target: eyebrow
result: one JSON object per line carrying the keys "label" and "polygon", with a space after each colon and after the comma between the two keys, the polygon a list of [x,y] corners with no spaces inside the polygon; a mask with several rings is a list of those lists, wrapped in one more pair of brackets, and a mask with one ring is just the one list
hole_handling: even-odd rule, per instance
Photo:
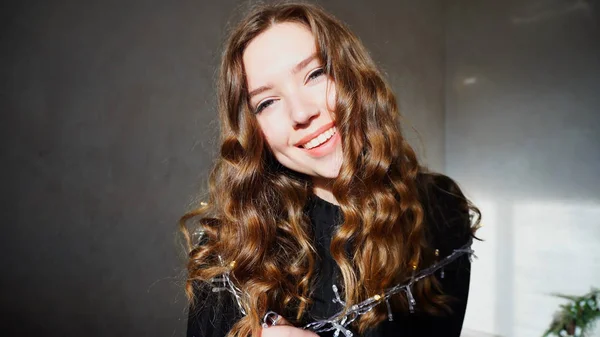
{"label": "eyebrow", "polygon": [[317,57],[316,52],[300,62],[292,69],[292,73],[295,74],[297,73],[306,67],[311,62]]}
{"label": "eyebrow", "polygon": [[[316,58],[318,54],[314,53],[300,62],[292,68],[292,73],[295,74],[302,70]],[[249,99],[265,91],[272,89],[272,87],[268,86],[262,86],[253,90],[249,93]]]}

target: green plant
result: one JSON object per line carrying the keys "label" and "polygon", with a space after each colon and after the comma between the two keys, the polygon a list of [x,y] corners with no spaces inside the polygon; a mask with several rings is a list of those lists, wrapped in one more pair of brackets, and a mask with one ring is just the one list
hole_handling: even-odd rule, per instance
{"label": "green plant", "polygon": [[552,336],[565,337],[569,336],[580,337],[586,337],[590,332],[593,326],[600,316],[600,289],[592,289],[590,292],[582,296],[572,296],[557,294],[553,294],[555,296],[569,300],[569,303],[560,306],[561,310],[556,313],[552,322],[542,337]]}

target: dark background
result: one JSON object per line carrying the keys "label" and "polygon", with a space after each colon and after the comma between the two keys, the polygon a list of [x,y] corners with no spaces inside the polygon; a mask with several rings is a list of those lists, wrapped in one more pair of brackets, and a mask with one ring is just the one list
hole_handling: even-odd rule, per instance
{"label": "dark background", "polygon": [[[228,21],[235,21],[250,3],[237,1],[3,1],[2,8],[1,111],[2,207],[3,232],[0,241],[2,330],[14,336],[180,336],[184,334],[186,299],[182,291],[184,258],[176,222],[202,188],[216,148],[217,127],[215,107],[214,77]],[[443,30],[442,6],[436,1],[424,1],[412,7],[407,2],[381,1],[349,4],[345,1],[328,1],[321,4],[346,21],[369,43],[375,57],[391,76],[395,86],[410,82],[406,104],[429,112],[414,119],[423,125],[422,132],[434,127],[441,130],[443,121],[437,117],[431,127],[425,121],[442,114]],[[441,168],[443,139],[439,135],[430,139],[432,161]],[[413,38],[410,27],[419,29],[420,39]],[[416,87],[431,88],[432,94]]]}
{"label": "dark background", "polygon": [[[216,149],[217,130],[214,79],[226,27],[253,3],[246,1],[3,1],[0,7],[0,85],[0,157],[2,161],[0,213],[3,227],[0,236],[0,333],[9,336],[184,336],[187,304],[183,292],[185,255],[178,234],[177,221],[194,199],[200,198]],[[362,39],[398,94],[407,136],[425,163],[458,179],[490,215],[506,212],[511,198],[590,204],[579,221],[581,250],[568,256],[588,262],[580,267],[600,271],[600,216],[599,144],[600,42],[597,2],[569,0],[485,1],[356,1],[332,0],[317,2],[344,21]],[[528,336],[549,322],[553,306],[520,315],[531,298],[522,296],[518,280],[532,277],[520,273],[515,251],[533,242],[502,218],[490,224],[487,245],[481,247],[465,327],[506,336]],[[583,279],[586,287],[600,276],[595,271],[563,283],[568,287]],[[547,272],[559,275],[562,263]],[[549,233],[535,230],[535,240]],[[508,277],[508,282],[494,282],[499,277]]]}

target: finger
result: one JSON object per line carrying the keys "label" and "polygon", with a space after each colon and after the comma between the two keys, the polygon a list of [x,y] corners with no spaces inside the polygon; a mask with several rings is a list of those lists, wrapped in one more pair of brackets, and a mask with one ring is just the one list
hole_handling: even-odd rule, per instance
{"label": "finger", "polygon": [[263,319],[263,328],[261,332],[261,337],[272,337],[276,336],[281,337],[318,337],[318,335],[311,331],[300,328],[295,327],[291,324],[282,316],[272,311],[268,311]]}
{"label": "finger", "polygon": [[262,326],[266,328],[269,327],[279,325],[284,325],[288,324],[284,317],[273,311],[269,311],[264,315]]}
{"label": "finger", "polygon": [[283,316],[279,316],[279,318],[276,324],[277,325],[291,325]]}
{"label": "finger", "polygon": [[314,332],[291,326],[287,325],[283,326],[272,326],[268,328],[263,328],[261,332],[261,337],[318,337],[318,335]]}

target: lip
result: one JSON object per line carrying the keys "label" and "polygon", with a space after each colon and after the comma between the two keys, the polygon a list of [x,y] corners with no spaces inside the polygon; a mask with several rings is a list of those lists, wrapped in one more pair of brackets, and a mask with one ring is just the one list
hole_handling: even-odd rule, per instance
{"label": "lip", "polygon": [[335,123],[332,121],[320,127],[315,131],[314,132],[307,135],[302,138],[295,144],[294,145],[298,147],[300,147],[329,129],[333,127]]}

